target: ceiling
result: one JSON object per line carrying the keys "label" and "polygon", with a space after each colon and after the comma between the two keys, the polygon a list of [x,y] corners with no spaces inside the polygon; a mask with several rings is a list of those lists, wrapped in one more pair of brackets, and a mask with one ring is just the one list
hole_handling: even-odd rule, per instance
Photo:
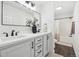
{"label": "ceiling", "polygon": [[[73,13],[75,5],[75,1],[50,1],[50,2],[54,3],[55,7],[55,17],[56,19],[60,18],[73,16]],[[37,4],[42,5],[42,6],[48,2],[49,1],[36,1],[35,4]],[[62,9],[60,10],[56,10],[57,7],[62,7]]]}
{"label": "ceiling", "polygon": [[[58,2],[59,1],[55,2],[55,18],[60,18],[73,16],[74,9],[75,5],[75,1],[60,1]],[[60,10],[56,10],[57,7],[62,7],[62,9]]]}

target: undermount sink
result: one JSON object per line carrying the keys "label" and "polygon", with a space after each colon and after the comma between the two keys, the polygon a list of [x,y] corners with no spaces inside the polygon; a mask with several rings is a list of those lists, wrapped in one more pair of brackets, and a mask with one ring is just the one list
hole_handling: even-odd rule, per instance
{"label": "undermount sink", "polygon": [[0,37],[0,40],[3,41],[14,40],[16,39],[26,37],[24,36],[12,36],[8,37]]}

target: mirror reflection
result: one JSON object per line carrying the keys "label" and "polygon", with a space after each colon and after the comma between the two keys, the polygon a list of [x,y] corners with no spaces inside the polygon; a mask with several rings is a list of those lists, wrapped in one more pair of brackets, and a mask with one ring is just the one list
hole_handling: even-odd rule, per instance
{"label": "mirror reflection", "polygon": [[10,25],[14,26],[12,25],[19,26],[28,26],[27,22],[28,22],[29,19],[31,22],[31,23],[34,22],[35,19],[37,19],[37,24],[41,25],[40,24],[40,13],[37,12],[32,10],[29,8],[28,8],[20,3],[16,1],[3,1],[2,4],[2,10],[3,8],[2,17],[3,15],[2,20],[2,25]]}

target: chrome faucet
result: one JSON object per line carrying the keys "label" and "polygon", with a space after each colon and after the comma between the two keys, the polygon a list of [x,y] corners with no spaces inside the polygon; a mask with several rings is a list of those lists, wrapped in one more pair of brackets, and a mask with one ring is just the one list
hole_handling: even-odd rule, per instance
{"label": "chrome faucet", "polygon": [[5,33],[7,38],[8,37],[8,33],[7,32],[3,32],[4,35]]}
{"label": "chrome faucet", "polygon": [[[17,36],[19,32],[15,32],[15,30],[12,30],[12,32],[11,32],[11,36]],[[14,32],[15,32],[15,33]]]}
{"label": "chrome faucet", "polygon": [[14,35],[15,30],[12,30],[11,35],[11,36],[15,36]]}
{"label": "chrome faucet", "polygon": [[17,36],[19,32],[16,32],[15,35]]}

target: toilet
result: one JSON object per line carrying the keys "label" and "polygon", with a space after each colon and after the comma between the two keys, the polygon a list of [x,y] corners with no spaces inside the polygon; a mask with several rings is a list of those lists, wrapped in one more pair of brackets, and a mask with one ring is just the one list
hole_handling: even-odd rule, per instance
{"label": "toilet", "polygon": [[53,39],[53,54],[55,52],[54,47],[55,49],[55,42],[57,42],[57,40],[55,39]]}

